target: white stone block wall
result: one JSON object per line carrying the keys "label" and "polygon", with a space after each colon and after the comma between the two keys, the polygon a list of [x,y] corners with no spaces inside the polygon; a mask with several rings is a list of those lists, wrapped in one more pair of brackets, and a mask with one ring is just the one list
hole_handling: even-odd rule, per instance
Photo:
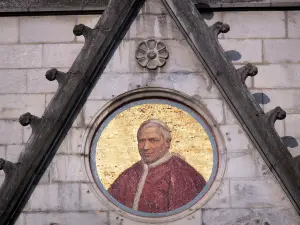
{"label": "white stone block wall", "polygon": [[[221,15],[222,20],[231,26],[230,32],[224,35],[224,38],[221,43],[225,50],[237,50],[240,54],[242,59],[232,62],[238,66],[247,62],[253,63],[258,66],[259,74],[252,79],[252,84],[248,86],[253,93],[263,93],[262,106],[265,112],[266,112],[278,106],[282,107],[288,114],[286,120],[276,122],[277,130],[282,137],[292,137],[299,140],[299,135],[294,131],[300,123],[299,114],[299,108],[300,82],[299,84],[300,70],[300,11],[262,11],[260,12],[222,12]],[[289,149],[294,156],[300,155],[300,147],[299,146],[291,145],[295,147]],[[252,47],[243,46],[239,49],[239,42],[249,43],[249,44],[244,44]],[[257,42],[262,44],[256,48],[250,44],[250,43]],[[234,43],[238,43],[236,48]]]}
{"label": "white stone block wall", "polygon": [[[186,224],[221,225],[244,224],[249,221],[260,219],[273,225],[299,225],[299,218],[276,180],[231,113],[216,87],[208,88],[208,77],[202,66],[164,8],[155,1],[151,0],[146,4],[117,50],[80,114],[73,125],[50,166],[30,199],[18,221],[19,225],[36,225],[58,223],[62,225],[76,224],[142,225],[143,223],[129,220],[112,211],[95,196],[85,172],[84,160],[86,156],[82,154],[83,134],[89,127],[91,119],[105,103],[124,92],[146,86],[171,88],[190,95],[206,105],[219,124],[224,137],[228,154],[227,167],[219,189],[209,202],[200,210],[186,218],[169,224],[177,225]],[[74,37],[72,31],[75,24],[83,23],[92,27],[96,24],[100,15],[66,16],[18,17],[0,18],[0,75],[1,79],[0,90],[0,156],[16,162],[19,154],[30,135],[30,128],[22,128],[18,123],[18,117],[28,111],[40,117],[56,91],[57,83],[45,80],[45,72],[53,67],[66,72],[83,45],[83,38]],[[288,112],[287,120],[275,123],[280,136],[291,136],[300,141],[300,134],[297,128],[300,123],[299,99],[300,33],[300,11],[265,11],[263,12],[217,12],[211,20],[206,20],[210,24],[219,20],[230,24],[232,31],[220,37],[220,43],[226,51],[237,51],[240,55],[240,59],[233,61],[237,68],[250,61],[259,67],[259,75],[246,81],[251,93],[264,93],[261,106],[266,112],[278,105]],[[170,57],[166,66],[157,72],[151,73],[137,64],[134,58],[135,49],[140,41],[152,37],[162,40],[169,47]],[[293,156],[300,155],[300,147],[289,148]],[[0,184],[5,176],[0,171]]]}

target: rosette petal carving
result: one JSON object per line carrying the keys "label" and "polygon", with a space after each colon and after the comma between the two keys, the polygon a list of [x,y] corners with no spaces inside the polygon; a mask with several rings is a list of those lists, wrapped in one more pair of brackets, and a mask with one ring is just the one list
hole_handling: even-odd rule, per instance
{"label": "rosette petal carving", "polygon": [[169,54],[168,50],[166,46],[163,42],[158,41],[154,39],[149,39],[151,40],[144,41],[140,43],[136,51],[136,58],[138,62],[141,66],[149,69],[150,70],[154,70],[165,65],[169,56]]}

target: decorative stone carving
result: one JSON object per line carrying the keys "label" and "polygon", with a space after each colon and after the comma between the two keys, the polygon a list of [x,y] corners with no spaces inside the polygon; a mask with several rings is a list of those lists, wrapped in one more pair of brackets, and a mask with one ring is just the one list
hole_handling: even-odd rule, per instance
{"label": "decorative stone carving", "polygon": [[211,32],[213,33],[217,40],[219,34],[224,33],[226,33],[230,31],[230,26],[227,24],[223,24],[225,23],[219,21],[217,22],[211,26],[210,27]]}
{"label": "decorative stone carving", "polygon": [[280,107],[276,107],[275,109],[271,110],[265,114],[268,124],[274,128],[274,123],[275,125],[276,120],[282,120],[286,118],[286,112]]}
{"label": "decorative stone carving", "polygon": [[67,74],[63,72],[56,70],[58,69],[52,68],[54,69],[51,69],[47,71],[45,76],[47,80],[51,81],[58,80],[56,81],[60,84],[59,85],[65,84],[63,83],[67,82]]}
{"label": "decorative stone carving", "polygon": [[151,70],[154,70],[165,65],[169,56],[169,53],[166,46],[163,42],[157,41],[154,39],[149,39],[151,40],[144,41],[140,43],[136,51],[136,58],[139,64],[143,67],[147,68]]}
{"label": "decorative stone carving", "polygon": [[84,25],[85,24],[78,24],[80,25],[75,25],[74,30],[73,28],[73,32],[75,36],[79,36],[83,35],[86,40],[90,39],[91,37],[92,39],[92,35],[94,30],[89,27]]}
{"label": "decorative stone carving", "polygon": [[252,77],[257,75],[258,73],[258,68],[250,63],[246,64],[248,65],[241,67],[243,68],[238,69],[237,72],[239,73],[241,80],[243,83],[244,85],[246,80],[250,75]]}
{"label": "decorative stone carving", "polygon": [[36,129],[40,123],[41,119],[40,118],[35,116],[28,112],[20,116],[19,121],[22,126],[26,126],[30,125],[33,130],[37,130]]}

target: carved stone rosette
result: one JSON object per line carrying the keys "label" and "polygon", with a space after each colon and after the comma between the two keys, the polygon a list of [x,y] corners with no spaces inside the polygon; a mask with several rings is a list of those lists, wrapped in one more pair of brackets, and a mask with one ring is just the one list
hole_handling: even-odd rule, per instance
{"label": "carved stone rosette", "polygon": [[151,40],[144,41],[140,43],[136,51],[136,58],[139,64],[143,67],[147,68],[151,70],[154,70],[165,65],[169,56],[169,53],[166,46],[163,42],[157,41],[154,39],[149,39]]}

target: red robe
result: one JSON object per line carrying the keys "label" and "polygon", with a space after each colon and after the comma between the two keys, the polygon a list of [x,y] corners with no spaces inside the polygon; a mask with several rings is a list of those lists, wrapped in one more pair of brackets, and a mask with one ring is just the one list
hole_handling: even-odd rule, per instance
{"label": "red robe", "polygon": [[195,169],[182,159],[176,156],[169,154],[153,164],[147,165],[139,161],[122,173],[114,182],[110,187],[108,191],[117,201],[126,206],[142,212],[154,213],[158,213],[171,211],[185,205],[195,198],[199,194],[206,184],[205,179]]}

